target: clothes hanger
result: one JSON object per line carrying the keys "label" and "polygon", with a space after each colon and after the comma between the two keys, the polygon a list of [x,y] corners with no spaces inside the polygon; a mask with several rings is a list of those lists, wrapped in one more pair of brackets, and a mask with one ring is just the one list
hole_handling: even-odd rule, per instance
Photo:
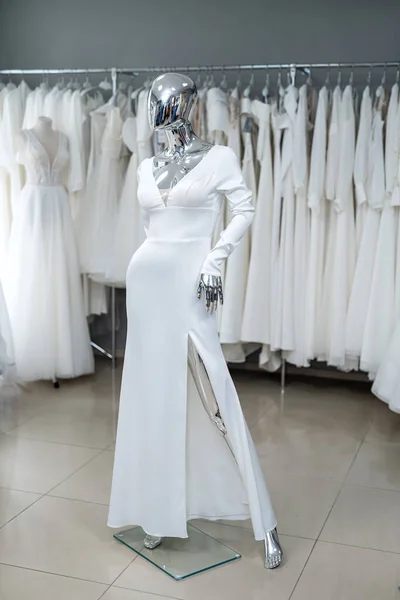
{"label": "clothes hanger", "polygon": [[227,79],[226,74],[223,67],[222,72],[222,77],[219,86],[222,90],[226,91],[227,89]]}
{"label": "clothes hanger", "polygon": [[350,73],[348,85],[353,86],[354,80],[354,66],[353,64]]}
{"label": "clothes hanger", "polygon": [[340,89],[341,88],[342,80],[342,75],[341,66],[339,63],[338,68],[337,85]]}
{"label": "clothes hanger", "polygon": [[268,103],[269,99],[270,76],[269,73],[268,68],[266,71],[265,84],[263,89],[261,93],[264,100],[264,103]]}
{"label": "clothes hanger", "polygon": [[250,78],[249,84],[248,85],[243,92],[243,97],[245,98],[249,98],[254,84],[254,74],[252,71]]}

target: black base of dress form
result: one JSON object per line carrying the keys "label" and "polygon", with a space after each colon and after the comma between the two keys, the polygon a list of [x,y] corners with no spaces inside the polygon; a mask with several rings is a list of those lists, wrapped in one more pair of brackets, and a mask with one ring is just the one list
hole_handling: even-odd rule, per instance
{"label": "black base of dress form", "polygon": [[188,525],[188,538],[165,538],[157,549],[151,550],[144,547],[145,534],[142,528],[138,527],[120,532],[114,535],[116,539],[130,548],[175,580],[179,581],[202,572],[241,558],[240,554],[212,538],[195,527]]}

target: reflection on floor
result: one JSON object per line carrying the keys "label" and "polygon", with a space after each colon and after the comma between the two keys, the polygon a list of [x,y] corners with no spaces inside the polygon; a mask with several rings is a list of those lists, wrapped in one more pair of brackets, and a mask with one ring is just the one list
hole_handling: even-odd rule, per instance
{"label": "reflection on floor", "polygon": [[353,385],[289,381],[284,397],[280,395],[279,383],[258,374],[234,374],[246,417],[256,444],[278,516],[282,543],[286,552],[286,562],[278,571],[268,572],[263,567],[263,546],[254,542],[248,521],[235,524],[196,522],[198,527],[242,553],[240,561],[179,583],[174,582],[112,538],[106,524],[118,404],[120,368],[113,379],[109,364],[99,361],[97,376],[63,383],[57,391],[48,382],[26,386],[19,398],[0,401],[0,600],[98,600],[153,600],[169,598],[184,600],[339,600],[398,600],[400,580],[400,418],[366,391]]}

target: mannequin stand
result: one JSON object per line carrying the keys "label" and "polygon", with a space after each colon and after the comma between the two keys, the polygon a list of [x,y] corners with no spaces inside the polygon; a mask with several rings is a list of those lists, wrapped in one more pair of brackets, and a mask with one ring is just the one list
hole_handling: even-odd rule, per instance
{"label": "mannequin stand", "polygon": [[118,540],[157,567],[175,580],[179,581],[208,570],[239,559],[241,555],[193,526],[188,524],[188,538],[164,538],[162,544],[153,549],[146,548],[143,541],[146,535],[142,528],[138,527],[120,532],[113,536]]}

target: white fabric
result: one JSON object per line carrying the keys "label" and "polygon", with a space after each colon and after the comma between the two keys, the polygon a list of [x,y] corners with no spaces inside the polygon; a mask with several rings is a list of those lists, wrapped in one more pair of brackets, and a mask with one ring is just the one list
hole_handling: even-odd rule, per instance
{"label": "white fabric", "polygon": [[259,128],[257,151],[257,159],[260,165],[260,174],[254,221],[253,222],[251,254],[242,327],[242,341],[259,342],[266,345],[270,345],[271,338],[270,323],[270,310],[271,288],[270,274],[271,262],[272,215],[273,207],[273,168],[271,146],[271,131],[270,126],[271,106],[255,99],[252,104],[252,111]]}
{"label": "white fabric", "polygon": [[329,318],[329,333],[327,351],[328,364],[344,368],[350,368],[345,356],[346,322],[347,309],[353,275],[356,252],[353,189],[353,177],[355,146],[355,118],[353,102],[353,91],[351,86],[347,86],[343,93],[340,110],[339,145],[339,158],[338,173],[336,185],[336,197],[332,206],[336,212],[334,246],[330,287],[331,299],[330,303],[331,311]]}
{"label": "white fabric", "polygon": [[400,320],[398,320],[394,331],[391,336],[391,341],[380,362],[374,383],[372,387],[372,392],[380,399],[388,404],[390,409],[396,413],[400,413]]}
{"label": "white fabric", "polygon": [[25,167],[27,174],[27,182],[20,195],[16,205],[10,238],[8,268],[4,289],[9,310],[15,347],[15,354],[18,377],[24,380],[48,379],[73,377],[92,372],[94,368],[93,359],[84,311],[76,248],[66,191],[63,185],[68,158],[67,140],[63,134],[59,134],[58,150],[52,162],[41,144],[31,131],[26,130],[20,138],[19,159]]}
{"label": "white fabric", "polygon": [[328,216],[325,189],[327,142],[328,96],[328,89],[324,86],[319,93],[317,110],[310,162],[310,173],[308,191],[308,205],[311,210],[310,237],[310,245],[308,263],[308,272],[306,298],[305,329],[306,333],[306,357],[311,360],[321,352],[321,340],[327,323],[319,323],[320,306],[322,293],[323,274],[326,250],[326,235],[328,224],[327,220]]}
{"label": "white fabric", "polygon": [[[224,304],[220,328],[220,339],[222,344],[237,344],[233,347],[224,349],[225,356],[232,362],[243,362],[246,358],[241,344],[242,324],[250,255],[250,231],[246,226],[241,245],[235,253],[230,256],[227,262],[224,284]],[[252,141],[252,130],[244,131],[245,120],[251,115],[251,99],[243,98],[241,103],[242,135],[244,150],[242,169],[244,179],[254,201],[256,197],[256,181],[254,165],[254,155]],[[226,246],[226,237],[223,232],[221,236]],[[220,262],[226,258],[225,253]]]}
{"label": "white fabric", "polygon": [[287,351],[294,350],[294,314],[293,295],[294,227],[295,199],[293,173],[294,139],[294,132],[296,117],[298,90],[293,86],[289,86],[284,97],[284,105],[285,113],[281,116],[278,126],[283,129],[283,137],[281,154],[278,160],[280,166],[276,184],[278,188],[277,192],[281,199],[281,215],[279,245],[276,267],[276,271],[274,275],[274,306],[272,348]]}
{"label": "white fabric", "polygon": [[101,142],[101,152],[93,165],[78,219],[77,227],[79,231],[79,247],[80,261],[82,272],[94,275],[98,278],[104,278],[109,266],[109,258],[111,249],[113,245],[118,212],[118,203],[122,187],[122,177],[120,157],[122,145],[121,133],[122,129],[122,122],[118,107],[107,105],[105,109],[105,116],[103,107],[98,108],[92,124],[96,125],[97,120],[105,119],[105,124]]}
{"label": "white fabric", "polygon": [[308,159],[308,85],[303,85],[299,91],[299,99],[294,130],[293,173],[293,179],[295,195],[294,240],[294,250],[293,267],[294,271],[293,284],[293,296],[294,342],[294,350],[287,354],[287,361],[299,367],[309,367],[306,344],[306,302],[308,271],[309,229],[309,213],[307,203],[307,192],[309,172]]}
{"label": "white fabric", "polygon": [[129,263],[134,253],[143,241],[143,233],[139,230],[140,222],[140,207],[137,196],[137,177],[138,159],[136,133],[136,118],[130,117],[125,121],[122,131],[122,137],[125,144],[132,153],[126,173],[122,193],[119,203],[118,214],[113,244],[110,254],[110,262],[107,273],[107,279],[114,282],[119,285],[125,285],[126,275]]}
{"label": "white fabric", "polygon": [[[122,386],[110,509],[108,522],[110,526],[140,525],[148,534],[187,538],[187,520],[194,517],[236,519],[250,514],[256,539],[264,539],[265,533],[277,526],[253,443],[244,419],[236,392],[225,363],[218,338],[216,315],[205,312],[204,302],[197,299],[196,292],[200,272],[213,264],[212,271],[238,244],[250,222],[253,209],[237,159],[232,150],[216,145],[196,167],[172,189],[167,208],[154,181],[152,159],[143,162],[139,168],[139,199],[148,217],[148,238],[131,260],[127,277],[127,307],[129,323]],[[188,336],[200,354],[211,382],[233,451],[234,457],[217,439],[213,423],[209,418],[200,423],[195,416],[195,402],[200,403],[196,389],[187,377]],[[234,215],[218,248],[210,251],[213,227],[222,203],[223,193],[227,197]]]}
{"label": "white fabric", "polygon": [[[362,176],[360,174],[356,188],[358,192],[358,201],[363,203],[367,200],[368,204],[357,260],[349,302],[346,326],[346,353],[349,357],[356,358],[360,357],[365,329],[368,308],[381,213],[381,208],[385,193],[383,149],[383,124],[381,112],[381,106],[375,113],[371,124],[371,100],[368,87],[364,93],[361,108],[361,117],[365,122],[360,121],[359,136],[357,142],[357,148],[361,154],[360,145],[367,147],[367,164]],[[369,130],[368,138],[366,134]]]}
{"label": "white fabric", "polygon": [[16,378],[15,364],[14,347],[12,337],[11,326],[8,312],[5,300],[1,283],[0,284],[0,399],[2,394],[2,389],[6,386],[10,385]]}

